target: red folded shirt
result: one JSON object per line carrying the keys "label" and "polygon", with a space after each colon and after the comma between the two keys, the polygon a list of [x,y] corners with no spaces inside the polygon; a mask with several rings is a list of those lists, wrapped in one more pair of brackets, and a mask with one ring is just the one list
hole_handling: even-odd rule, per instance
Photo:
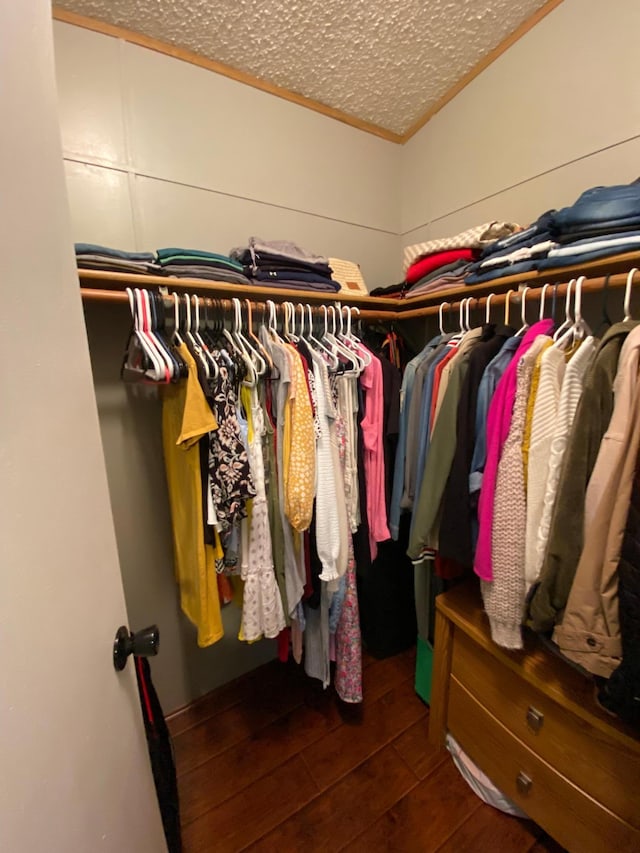
{"label": "red folded shirt", "polygon": [[422,258],[414,263],[407,271],[406,280],[408,284],[413,284],[429,273],[441,266],[447,265],[459,260],[471,261],[474,257],[474,253],[472,249],[466,248],[464,249],[450,250],[432,254]]}

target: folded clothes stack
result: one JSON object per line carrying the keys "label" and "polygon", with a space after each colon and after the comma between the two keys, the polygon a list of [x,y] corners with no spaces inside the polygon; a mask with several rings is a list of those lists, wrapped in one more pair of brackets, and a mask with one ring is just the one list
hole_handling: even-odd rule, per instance
{"label": "folded clothes stack", "polygon": [[261,286],[335,293],[340,289],[340,283],[332,279],[332,270],[326,258],[312,253],[288,241],[266,241],[251,236],[247,247],[234,248],[230,252],[230,257],[241,264],[246,276],[250,277],[254,283]]}
{"label": "folded clothes stack", "polygon": [[158,262],[164,274],[180,278],[194,278],[249,285],[249,279],[244,275],[242,265],[236,261],[224,255],[198,250],[179,248],[165,248],[157,250]]}
{"label": "folded clothes stack", "polygon": [[511,234],[520,227],[512,223],[498,222],[489,222],[474,227],[451,237],[436,239],[406,247],[404,251],[404,265],[405,279],[402,285],[394,285],[389,288],[374,291],[375,295],[396,296],[410,298],[446,289],[450,290],[461,289],[465,284],[465,277],[473,261],[478,258],[483,246],[493,242],[499,237]]}
{"label": "folded clothes stack", "polygon": [[141,274],[156,274],[160,271],[153,253],[145,252],[129,252],[93,244],[83,243],[75,243],[76,260],[78,268],[98,270],[112,272],[119,272]]}
{"label": "folded clothes stack", "polygon": [[540,264],[540,269],[587,263],[594,260],[640,250],[640,182],[608,187],[596,187],[585,191],[573,205],[557,212],[553,218],[551,232],[558,245],[549,251],[547,259]]}
{"label": "folded clothes stack", "polygon": [[558,211],[552,210],[544,213],[528,228],[498,240],[485,247],[477,261],[469,267],[465,281],[467,285],[478,284],[505,276],[529,272],[536,269],[538,264],[555,245],[551,231],[553,217]]}
{"label": "folded clothes stack", "polygon": [[480,257],[469,269],[466,279],[466,285],[477,284],[507,276],[570,266],[579,266],[601,258],[611,258],[627,252],[640,250],[640,183],[607,187],[595,187],[584,192],[572,206],[543,213],[530,227],[511,237],[497,241],[484,249]]}

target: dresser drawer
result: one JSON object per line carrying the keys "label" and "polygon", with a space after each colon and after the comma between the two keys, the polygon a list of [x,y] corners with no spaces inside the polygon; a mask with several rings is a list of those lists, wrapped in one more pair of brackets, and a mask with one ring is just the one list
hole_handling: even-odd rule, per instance
{"label": "dresser drawer", "polygon": [[[503,793],[508,796],[564,846],[577,853],[601,853],[606,850],[614,850],[618,853],[640,851],[640,832],[632,827],[589,796],[536,755],[506,729],[494,716],[484,709],[453,676],[450,681],[447,721],[449,730],[462,747]],[[592,773],[598,772],[594,766]]]}
{"label": "dresser drawer", "polygon": [[463,633],[455,631],[451,672],[476,700],[522,742],[558,771],[615,813],[634,826],[640,827],[640,747],[635,751],[569,711],[534,687]]}

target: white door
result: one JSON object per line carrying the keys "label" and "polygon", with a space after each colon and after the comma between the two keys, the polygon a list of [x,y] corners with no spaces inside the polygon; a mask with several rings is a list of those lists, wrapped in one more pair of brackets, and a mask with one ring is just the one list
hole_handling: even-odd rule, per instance
{"label": "white door", "polygon": [[0,2],[0,850],[18,853],[155,853],[166,850],[149,762],[132,664],[117,675],[112,664],[112,644],[117,627],[127,622],[83,318],[72,247],[57,116],[50,0]]}

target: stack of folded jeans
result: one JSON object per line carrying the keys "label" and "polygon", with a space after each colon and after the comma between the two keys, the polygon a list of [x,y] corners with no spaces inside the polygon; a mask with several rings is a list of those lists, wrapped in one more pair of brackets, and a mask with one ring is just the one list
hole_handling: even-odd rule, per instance
{"label": "stack of folded jeans", "polygon": [[595,260],[640,250],[640,183],[605,187],[596,187],[585,191],[571,207],[564,208],[555,214],[552,224],[552,234],[558,245],[548,253],[547,259],[539,265],[540,269],[582,264]]}
{"label": "stack of folded jeans", "polygon": [[478,284],[508,276],[572,266],[579,266],[601,258],[613,258],[626,252],[640,251],[640,183],[592,188],[584,192],[572,206],[545,212],[527,229],[511,236],[497,241],[486,247],[477,261],[470,266],[465,281],[467,285]]}
{"label": "stack of folded jeans", "polygon": [[332,279],[332,271],[326,258],[312,253],[288,241],[266,241],[251,236],[247,247],[234,248],[230,252],[230,257],[242,265],[245,275],[251,278],[254,283],[261,286],[335,293],[340,289],[340,283]]}
{"label": "stack of folded jeans", "polygon": [[156,274],[160,271],[154,254],[146,252],[129,252],[93,244],[83,243],[75,243],[76,260],[78,268],[104,271],[143,274]]}
{"label": "stack of folded jeans", "polygon": [[164,274],[181,278],[194,278],[231,283],[244,284],[250,284],[249,280],[243,273],[243,266],[236,261],[224,255],[198,250],[179,248],[164,248],[157,250],[158,262]]}

